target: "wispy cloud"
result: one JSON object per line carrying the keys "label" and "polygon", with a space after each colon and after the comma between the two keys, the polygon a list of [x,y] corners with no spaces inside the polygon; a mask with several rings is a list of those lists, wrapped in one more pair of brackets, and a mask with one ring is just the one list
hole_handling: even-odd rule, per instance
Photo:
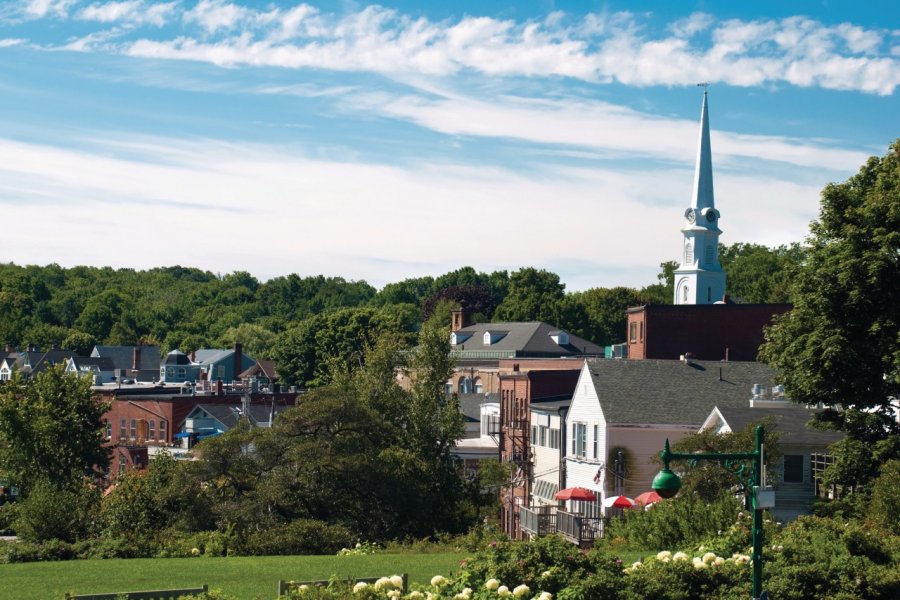
{"label": "wispy cloud", "polygon": [[117,23],[131,25],[140,25],[147,24],[162,27],[171,16],[175,14],[177,2],[149,4],[141,0],[127,0],[119,2],[95,3],[80,9],[75,15],[76,19],[84,21],[94,21],[102,23]]}
{"label": "wispy cloud", "polygon": [[[357,95],[344,100],[360,110],[409,121],[445,134],[516,139],[535,143],[577,147],[624,156],[642,156],[675,161],[693,161],[698,122],[647,114],[607,102],[576,99],[553,100],[505,96],[482,99],[450,94],[435,97],[435,88],[430,96],[392,95],[386,93]],[[717,131],[712,136],[717,160],[724,161],[739,157],[781,162],[799,166],[843,171],[866,160],[867,154],[789,137],[752,135]]]}
{"label": "wispy cloud", "polygon": [[[574,18],[557,11],[540,20],[519,21],[471,15],[454,20],[433,21],[379,6],[369,6],[348,14],[327,13],[305,3],[286,9],[272,6],[262,9],[225,0],[202,0],[192,5],[130,0],[89,5],[76,15],[105,23],[160,24],[180,16],[183,27],[175,35],[139,33],[112,48],[101,44],[97,49],[142,57],[201,61],[223,66],[246,65],[375,72],[389,75],[414,74],[445,76],[468,72],[503,77],[564,77],[593,82],[615,81],[634,86],[681,85],[707,81],[737,86],[786,85],[860,91],[884,95],[893,94],[900,81],[900,64],[891,32],[847,23],[830,25],[802,16],[779,19],[719,20],[702,12],[674,21],[660,34],[645,26],[645,16],[628,13],[595,14]],[[33,0],[22,8],[30,18],[58,18],[66,15],[73,4],[66,0]]]}
{"label": "wispy cloud", "polygon": [[[633,170],[564,168],[532,174],[485,166],[473,167],[450,163],[420,163],[402,167],[312,159],[274,147],[229,144],[212,140],[141,139],[126,142],[95,139],[91,150],[72,150],[0,139],[0,181],[10,184],[3,208],[6,220],[41,224],[42,243],[35,243],[34,230],[10,229],[0,243],[5,260],[28,263],[110,264],[118,257],[98,254],[90,241],[102,236],[105,247],[131,248],[135,239],[154,239],[152,253],[127,252],[128,267],[189,263],[216,271],[246,270],[268,277],[289,272],[334,273],[353,278],[365,277],[377,285],[414,275],[437,274],[464,263],[487,269],[568,264],[593,256],[573,288],[602,285],[642,285],[654,281],[659,261],[678,255],[680,216],[690,192],[691,168]],[[721,183],[723,224],[728,240],[786,243],[801,238],[817,206],[818,188],[769,178],[735,177]],[[448,227],[446,207],[452,205],[458,214],[473,215],[491,227]],[[760,214],[779,214],[780,230],[760,232],[755,217]],[[633,230],[620,226],[625,215],[640,215],[641,244],[633,245]],[[372,190],[388,191],[379,196],[379,210],[372,210]],[[484,253],[485,238],[504,241]],[[397,214],[409,218],[398,236]],[[188,229],[192,240],[189,254],[182,242]],[[626,258],[608,248],[633,248]],[[513,218],[531,213],[545,218]]]}

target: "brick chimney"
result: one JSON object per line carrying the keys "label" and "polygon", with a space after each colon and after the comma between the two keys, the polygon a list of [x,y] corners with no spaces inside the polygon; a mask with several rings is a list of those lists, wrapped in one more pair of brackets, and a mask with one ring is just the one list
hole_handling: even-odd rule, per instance
{"label": "brick chimney", "polygon": [[474,324],[473,314],[469,307],[460,305],[451,311],[451,331],[454,332],[458,331],[463,328]]}
{"label": "brick chimney", "polygon": [[234,355],[234,373],[233,380],[237,381],[241,372],[243,371],[242,366],[242,344],[239,342],[235,342],[233,347]]}

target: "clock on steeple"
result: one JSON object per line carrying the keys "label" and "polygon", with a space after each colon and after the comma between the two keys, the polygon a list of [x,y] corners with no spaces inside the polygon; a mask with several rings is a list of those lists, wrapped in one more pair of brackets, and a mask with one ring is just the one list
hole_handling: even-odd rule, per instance
{"label": "clock on steeple", "polygon": [[722,299],[725,293],[726,275],[718,260],[718,241],[721,231],[718,227],[719,213],[714,204],[711,153],[707,99],[708,92],[704,91],[701,113],[700,134],[691,206],[683,213],[687,223],[682,229],[684,238],[681,264],[675,272],[674,304],[710,304]]}

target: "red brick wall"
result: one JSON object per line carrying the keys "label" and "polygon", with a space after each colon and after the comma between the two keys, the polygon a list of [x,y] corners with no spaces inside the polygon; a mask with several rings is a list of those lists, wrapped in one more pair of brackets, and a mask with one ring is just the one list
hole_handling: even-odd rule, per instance
{"label": "red brick wall", "polygon": [[702,360],[724,360],[745,361],[755,361],[763,338],[763,327],[771,323],[772,317],[790,310],[791,306],[787,304],[715,304],[686,306],[652,305],[645,306],[641,311],[629,312],[628,317],[629,327],[632,322],[644,321],[644,344],[631,344],[629,339],[629,359],[676,359],[688,352]]}

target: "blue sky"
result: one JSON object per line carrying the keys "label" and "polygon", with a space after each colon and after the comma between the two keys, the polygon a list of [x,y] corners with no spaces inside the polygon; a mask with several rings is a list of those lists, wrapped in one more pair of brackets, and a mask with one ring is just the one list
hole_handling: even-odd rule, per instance
{"label": "blue sky", "polygon": [[900,132],[900,11],[893,2],[478,2],[294,3],[290,2],[29,0],[0,2],[0,197],[5,223],[0,259],[21,264],[104,265],[138,268],[178,264],[224,273],[245,269],[263,280],[288,273],[337,275],[381,285],[408,277],[440,274],[467,264],[486,271],[534,266],[558,272],[569,289],[654,283],[659,263],[679,256],[683,208],[689,206],[702,91],[695,83],[708,81],[715,186],[723,242],[782,244],[802,240],[817,213],[820,188],[854,174],[869,155],[882,155]]}

